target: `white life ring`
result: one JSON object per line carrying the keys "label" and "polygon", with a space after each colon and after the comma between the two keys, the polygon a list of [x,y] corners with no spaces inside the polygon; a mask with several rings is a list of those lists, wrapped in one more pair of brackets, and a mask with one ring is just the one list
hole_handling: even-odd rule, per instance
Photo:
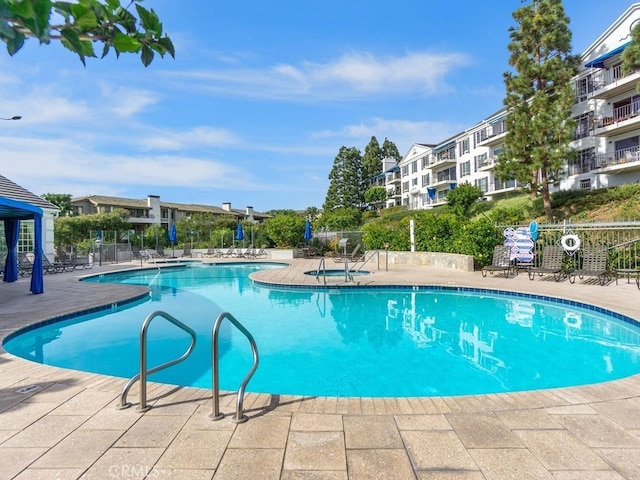
{"label": "white life ring", "polygon": [[580,248],[581,242],[578,236],[574,234],[569,234],[561,237],[561,244],[563,249],[567,252],[574,252]]}

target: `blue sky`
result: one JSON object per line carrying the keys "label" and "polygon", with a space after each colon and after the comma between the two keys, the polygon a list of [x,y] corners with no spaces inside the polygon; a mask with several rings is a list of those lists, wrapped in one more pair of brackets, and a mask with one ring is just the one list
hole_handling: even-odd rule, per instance
{"label": "blue sky", "polygon": [[[393,2],[273,0],[269,2],[193,0],[145,0],[144,5],[157,11],[176,48],[176,59],[158,57],[145,69],[136,55],[87,60],[86,69],[75,56],[56,43],[42,47],[32,40],[13,57],[0,50],[0,117],[24,116],[19,122],[0,122],[0,173],[34,193],[62,193],[145,198],[149,194],[160,195],[163,201],[217,205],[230,201],[233,208],[253,207],[257,211],[321,207],[327,193],[329,173],[341,145],[363,150],[372,136],[393,141],[403,156],[412,143],[437,143],[501,109],[504,90],[502,75],[508,68],[508,28],[514,25],[511,13],[522,5],[520,0],[460,1],[397,0]],[[633,2],[616,0],[568,0],[564,2],[573,34],[573,53],[582,53]]]}

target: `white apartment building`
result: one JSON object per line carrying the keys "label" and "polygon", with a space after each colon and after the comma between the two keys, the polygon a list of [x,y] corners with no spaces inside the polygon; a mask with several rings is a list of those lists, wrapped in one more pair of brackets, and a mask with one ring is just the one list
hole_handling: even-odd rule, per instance
{"label": "white apartment building", "polygon": [[[621,54],[631,40],[631,31],[640,20],[640,3],[634,3],[582,54],[582,68],[574,80],[575,99],[572,113],[577,123],[571,145],[578,153],[576,158],[567,161],[561,181],[552,187],[552,191],[609,187],[640,181],[640,96],[635,88],[640,80],[640,72],[624,75],[621,68]],[[387,207],[402,205],[410,209],[426,209],[446,203],[447,192],[458,184],[467,183],[478,186],[490,200],[523,187],[515,181],[499,182],[493,172],[494,165],[504,144],[506,133],[506,112],[504,108],[464,131],[437,144],[413,144],[396,169],[385,170],[385,187],[387,191]]]}

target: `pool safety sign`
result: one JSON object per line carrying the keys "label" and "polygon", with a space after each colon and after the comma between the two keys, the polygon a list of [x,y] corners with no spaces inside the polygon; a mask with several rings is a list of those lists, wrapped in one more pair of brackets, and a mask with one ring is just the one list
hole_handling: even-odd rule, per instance
{"label": "pool safety sign", "polygon": [[520,228],[516,229],[510,228],[506,228],[503,233],[505,237],[504,245],[510,247],[511,251],[511,260],[515,259],[521,262],[529,262],[533,261],[534,255],[533,251],[535,246],[535,242],[532,238],[531,232],[529,228]]}

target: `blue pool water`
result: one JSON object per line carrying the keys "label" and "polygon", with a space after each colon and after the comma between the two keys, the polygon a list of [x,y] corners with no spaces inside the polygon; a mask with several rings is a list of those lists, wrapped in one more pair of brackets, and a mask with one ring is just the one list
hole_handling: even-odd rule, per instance
{"label": "blue pool water", "polygon": [[[142,301],[34,328],[9,338],[4,346],[10,353],[45,364],[130,378],[138,372],[139,330],[147,314],[162,309],[198,331],[197,348],[186,362],[151,376],[149,380],[210,388],[211,384],[211,327],[220,312],[228,311],[247,327],[257,341],[261,363],[246,391],[264,393],[333,396],[426,396],[476,394],[528,390],[594,383],[626,377],[640,372],[640,329],[629,319],[617,319],[597,309],[546,300],[535,296],[514,296],[476,289],[428,288],[270,288],[254,284],[248,277],[252,271],[281,266],[265,264],[230,264],[222,265],[198,265],[97,276],[88,281],[151,285],[151,294]],[[221,389],[236,390],[251,365],[251,352],[247,340],[226,321],[221,330]],[[149,328],[149,367],[179,356],[188,347],[188,336],[159,317]]]}

